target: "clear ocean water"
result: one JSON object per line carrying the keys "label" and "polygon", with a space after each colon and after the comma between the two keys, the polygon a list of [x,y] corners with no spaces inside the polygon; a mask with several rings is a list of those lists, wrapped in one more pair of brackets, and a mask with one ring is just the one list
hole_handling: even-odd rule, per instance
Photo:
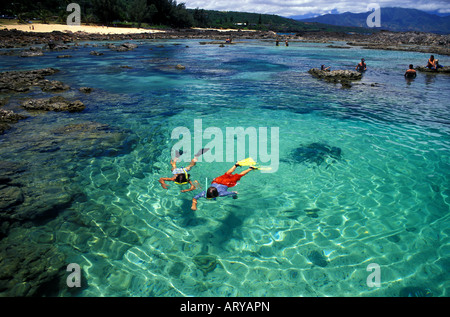
{"label": "clear ocean water", "polygon": [[[424,65],[430,54],[375,50],[327,48],[327,44],[298,43],[277,47],[271,42],[248,40],[224,47],[200,44],[200,40],[156,40],[138,42],[138,49],[127,52],[113,52],[99,43],[95,48],[81,46],[68,52],[51,52],[36,58],[1,56],[1,71],[53,67],[62,70],[48,79],[63,81],[72,88],[61,96],[83,100],[87,109],[80,113],[38,113],[14,125],[13,129],[0,137],[0,159],[42,166],[49,165],[82,194],[52,219],[31,227],[14,229],[11,235],[52,244],[67,257],[67,262],[80,264],[87,286],[76,296],[399,296],[404,289],[419,289],[426,295],[450,296],[450,246],[450,76],[420,74],[410,83],[402,77],[409,64]],[[190,209],[192,197],[201,190],[183,194],[174,183],[165,191],[158,182],[158,178],[170,176],[170,150],[177,140],[170,139],[173,128],[184,126],[194,132],[194,119],[202,119],[203,129],[216,126],[225,133],[226,127],[279,127],[279,166],[275,173],[250,172],[235,188],[239,193],[238,199],[224,198],[214,202],[200,200],[197,212]],[[94,121],[125,131],[131,140],[129,150],[110,155],[69,155],[55,151],[38,151],[32,146],[23,146],[31,137],[68,124]],[[312,78],[306,71],[322,64],[331,65],[332,69],[353,69],[363,56],[369,69],[350,90]],[[233,162],[198,162],[190,176],[203,185],[232,166]],[[372,263],[380,265],[380,287],[369,287],[367,266]],[[78,87],[94,87],[92,94],[81,94]],[[73,296],[67,288],[60,287],[59,296]],[[449,56],[438,56],[442,65],[450,65]],[[93,49],[104,53],[103,57],[88,55]],[[71,54],[73,58],[57,59],[60,54]],[[174,69],[177,64],[185,65],[185,70]],[[27,95],[11,97],[12,103]],[[335,149],[334,154],[323,149]]]}

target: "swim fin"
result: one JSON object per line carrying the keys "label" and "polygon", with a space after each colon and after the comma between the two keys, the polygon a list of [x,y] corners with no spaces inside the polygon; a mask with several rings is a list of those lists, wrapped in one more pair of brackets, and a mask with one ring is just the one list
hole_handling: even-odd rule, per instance
{"label": "swim fin", "polygon": [[181,150],[175,150],[175,158],[179,158],[183,153],[183,150],[179,149]]}
{"label": "swim fin", "polygon": [[252,158],[248,158],[237,162],[238,165],[239,163],[239,166],[252,166],[256,164],[256,163]]}
{"label": "swim fin", "polygon": [[266,171],[271,170],[273,169],[270,167],[253,166],[250,167],[252,167],[256,170]]}
{"label": "swim fin", "polygon": [[195,157],[199,157],[200,156],[210,150],[208,149],[210,148],[204,148],[200,150],[199,150],[195,156]]}

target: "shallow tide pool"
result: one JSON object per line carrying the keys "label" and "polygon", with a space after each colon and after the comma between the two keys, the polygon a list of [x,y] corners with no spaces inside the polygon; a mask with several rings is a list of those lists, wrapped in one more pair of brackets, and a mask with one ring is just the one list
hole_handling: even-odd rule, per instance
{"label": "shallow tide pool", "polygon": [[[95,50],[103,52],[102,56],[88,55],[94,48],[81,46],[68,52],[73,58],[57,59],[63,52],[51,52],[36,58],[1,56],[1,71],[52,67],[62,70],[50,78],[67,84],[72,88],[60,95],[83,100],[87,109],[80,113],[39,113],[19,122],[0,138],[0,160],[20,162],[36,167],[49,166],[78,193],[66,208],[45,222],[14,230],[9,234],[38,242],[43,233],[53,236],[49,242],[66,256],[66,262],[80,264],[86,285],[76,296],[400,296],[405,289],[415,287],[437,296],[449,296],[450,240],[450,91],[450,75],[419,75],[410,83],[402,77],[409,64],[424,65],[429,55],[423,53],[374,50],[327,48],[325,44],[291,42],[289,47],[276,47],[273,42],[245,41],[229,46],[200,45],[199,40],[137,41],[138,48],[128,52],[113,52],[99,43]],[[270,128],[279,128],[277,170],[273,173],[251,171],[232,189],[238,191],[238,199],[222,198],[215,201],[199,200],[198,211],[191,211],[191,199],[202,190],[184,193],[173,182],[167,191],[158,182],[159,177],[170,177],[170,151],[178,140],[170,138],[174,128],[183,127],[191,131],[194,145],[194,120],[201,120],[203,131],[212,126],[223,132],[223,148],[227,128],[268,128],[270,141]],[[61,126],[82,122],[96,122],[127,132],[126,146],[110,153],[93,151],[76,155],[65,149],[38,151],[28,143]],[[369,68],[362,80],[348,89],[312,78],[306,71],[324,64],[334,69],[353,69],[363,56]],[[239,158],[236,150],[233,160],[201,161],[190,172],[203,188],[214,178],[226,172]],[[367,285],[370,263],[379,264],[381,275],[379,288]],[[9,106],[12,110],[25,95],[12,95]],[[73,296],[67,288],[60,287],[57,296]],[[78,87],[94,87],[92,94],[81,94]],[[450,65],[449,57],[438,56],[442,65]],[[204,147],[212,140],[204,138],[200,141]],[[250,156],[249,139],[244,157]],[[184,70],[174,69],[177,64],[185,66]]]}

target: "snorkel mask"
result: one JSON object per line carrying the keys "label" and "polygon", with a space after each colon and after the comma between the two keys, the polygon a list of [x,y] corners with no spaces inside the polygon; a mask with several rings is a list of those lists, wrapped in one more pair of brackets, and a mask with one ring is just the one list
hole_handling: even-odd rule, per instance
{"label": "snorkel mask", "polygon": [[185,177],[185,181],[183,182],[177,182],[175,179],[174,183],[175,181],[175,184],[181,185],[188,184],[189,180],[189,175],[186,170],[186,169],[183,168],[183,170]]}

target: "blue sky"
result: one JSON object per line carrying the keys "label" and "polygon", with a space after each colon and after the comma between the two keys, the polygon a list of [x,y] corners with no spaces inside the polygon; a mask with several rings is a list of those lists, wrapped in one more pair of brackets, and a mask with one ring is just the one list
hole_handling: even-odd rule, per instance
{"label": "blue sky", "polygon": [[340,1],[332,0],[179,0],[178,3],[185,3],[187,8],[198,8],[212,10],[253,12],[267,14],[274,14],[284,16],[295,16],[299,15],[314,16],[330,13],[338,13],[351,12],[356,13],[367,12],[367,6],[371,3],[378,3],[381,8],[386,7],[400,7],[416,9],[424,11],[450,15],[450,0],[402,0],[398,1],[386,0],[372,0],[366,1],[344,0]]}

